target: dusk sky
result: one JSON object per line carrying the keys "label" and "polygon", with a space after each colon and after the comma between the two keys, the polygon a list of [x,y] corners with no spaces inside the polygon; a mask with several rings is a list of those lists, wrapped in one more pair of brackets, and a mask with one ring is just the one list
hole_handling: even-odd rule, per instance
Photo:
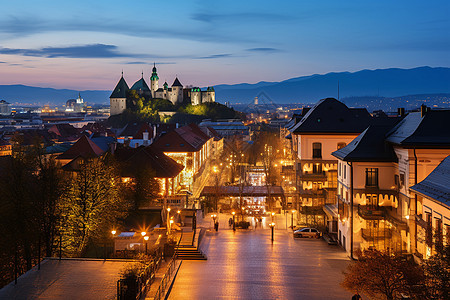
{"label": "dusk sky", "polygon": [[360,1],[168,1],[43,1],[16,1],[2,1],[0,13],[0,84],[22,84],[45,87],[79,89],[113,89],[119,78],[122,70],[129,85],[140,78],[142,70],[147,81],[154,61],[157,65],[161,85],[166,79],[171,85],[176,74],[183,85],[202,86],[264,81],[279,81],[299,76],[332,72],[395,67],[410,68],[424,65],[450,67],[450,1]]}

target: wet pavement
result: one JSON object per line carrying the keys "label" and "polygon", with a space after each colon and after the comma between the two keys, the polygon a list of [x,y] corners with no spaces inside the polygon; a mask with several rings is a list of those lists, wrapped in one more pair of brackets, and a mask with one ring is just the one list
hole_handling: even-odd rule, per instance
{"label": "wet pavement", "polygon": [[[172,290],[169,299],[332,299],[350,299],[352,295],[339,286],[343,278],[342,272],[348,264],[349,260],[344,251],[336,246],[328,246],[323,240],[311,239],[293,239],[291,230],[287,230],[281,225],[275,231],[274,243],[271,242],[271,230],[264,228],[269,219],[264,221],[263,228],[231,231],[226,223],[228,216],[221,215],[221,227],[218,233],[208,232],[203,239],[202,246],[208,257],[208,261],[184,261],[178,273]],[[284,224],[285,216],[278,216],[276,220],[277,224]],[[205,218],[204,226],[208,224],[209,220]]]}
{"label": "wet pavement", "polygon": [[133,261],[107,260],[102,260],[64,259],[60,261],[56,259],[46,259],[41,265],[41,270],[38,271],[36,266],[18,279],[18,284],[11,283],[0,290],[0,299],[66,299],[116,299],[117,281],[120,276],[120,271]]}

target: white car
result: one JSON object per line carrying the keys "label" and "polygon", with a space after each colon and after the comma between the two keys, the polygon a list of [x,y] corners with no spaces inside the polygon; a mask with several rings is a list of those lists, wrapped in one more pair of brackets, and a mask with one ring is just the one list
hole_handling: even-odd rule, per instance
{"label": "white car", "polygon": [[320,236],[320,232],[315,228],[303,228],[301,229],[295,230],[293,234],[294,238],[300,238],[304,237],[313,238],[319,238]]}

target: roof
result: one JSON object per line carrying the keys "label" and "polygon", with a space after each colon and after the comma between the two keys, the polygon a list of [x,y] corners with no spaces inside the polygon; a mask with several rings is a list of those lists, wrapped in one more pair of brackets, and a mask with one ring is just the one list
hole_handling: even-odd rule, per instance
{"label": "roof", "polygon": [[71,125],[71,124],[66,123],[64,124],[56,124],[49,128],[48,131],[57,135],[59,137],[60,141],[61,139],[67,141],[77,140],[79,138],[80,134],[80,129],[78,129]]}
{"label": "roof", "polygon": [[57,158],[60,159],[74,159],[77,157],[89,158],[93,158],[101,156],[105,152],[86,136],[82,134],[82,136],[75,144]]}
{"label": "roof", "polygon": [[129,148],[120,148],[115,151],[114,155],[117,160],[122,166],[122,176],[132,177],[143,167],[148,167],[155,171],[155,177],[160,178],[171,178],[175,177],[183,170],[184,166],[183,166],[150,145],[149,147]]}
{"label": "roof", "polygon": [[181,83],[180,82],[177,77],[176,77],[173,84],[172,83],[172,87],[176,86],[181,87],[183,87]]}
{"label": "roof", "polygon": [[392,127],[392,125],[371,125],[345,147],[333,152],[332,155],[344,161],[352,161],[389,162],[397,162],[398,160],[392,146],[385,141],[385,135]]}
{"label": "roof", "polygon": [[94,135],[94,133],[91,137],[91,141],[95,143],[101,149],[105,152],[109,150],[111,144],[112,144],[116,143],[116,139],[114,137],[108,136],[101,136],[93,137]]}
{"label": "roof", "polygon": [[291,130],[292,133],[303,134],[326,133],[335,134],[356,133],[360,133],[370,125],[371,118],[369,113],[364,109],[350,109],[343,103],[333,98],[327,98],[321,100],[312,108],[305,115]]}
{"label": "roof", "polygon": [[129,88],[126,82],[122,76],[116,86],[110,97],[111,98],[126,98],[127,96],[127,92],[129,89]]}
{"label": "roof", "polygon": [[153,144],[154,147],[160,151],[167,152],[195,152],[199,151],[202,147],[210,138],[195,124],[191,124],[186,126],[173,130],[162,136],[157,140]]}
{"label": "roof", "polygon": [[12,145],[8,142],[2,139],[0,139],[0,146],[10,146]]}
{"label": "roof", "polygon": [[145,91],[150,91],[150,89],[144,79],[145,78],[142,78],[135,82],[131,88],[131,90],[136,90],[136,91],[140,90]]}
{"label": "roof", "polygon": [[228,196],[252,196],[256,197],[263,196],[267,196],[269,190],[271,196],[280,196],[285,195],[281,186],[237,186],[205,186],[201,192],[201,196],[227,195]]}
{"label": "roof", "polygon": [[450,207],[450,156],[447,156],[424,180],[414,186],[410,187],[410,190],[423,196],[440,202]]}
{"label": "roof", "polygon": [[422,117],[420,112],[416,112],[410,113],[393,128],[388,134],[387,141],[394,144],[407,147],[450,147],[450,126],[450,110],[430,110]]}
{"label": "roof", "polygon": [[142,132],[147,131],[149,132],[149,138],[153,137],[153,130],[151,126],[148,123],[144,122],[140,122],[136,123],[127,123],[118,136],[123,137],[132,137],[135,139],[142,139],[143,137]]}

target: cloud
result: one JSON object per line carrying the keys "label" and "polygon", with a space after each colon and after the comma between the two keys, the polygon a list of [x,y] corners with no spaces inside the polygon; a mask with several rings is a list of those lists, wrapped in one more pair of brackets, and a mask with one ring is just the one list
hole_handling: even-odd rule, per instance
{"label": "cloud", "polygon": [[89,45],[74,46],[62,47],[47,47],[39,49],[24,49],[4,48],[0,48],[0,54],[4,54],[28,56],[39,57],[55,58],[59,57],[74,58],[106,58],[129,57],[142,57],[146,55],[124,53],[118,52],[118,47],[114,45],[96,44],[91,44]]}
{"label": "cloud", "polygon": [[259,48],[254,48],[246,49],[246,51],[253,52],[263,52],[268,53],[281,52],[281,50],[280,49],[265,47],[261,47]]}
{"label": "cloud", "polygon": [[194,59],[213,59],[222,58],[231,57],[234,55],[226,53],[228,54],[218,54],[206,56],[200,57],[191,57]]}

